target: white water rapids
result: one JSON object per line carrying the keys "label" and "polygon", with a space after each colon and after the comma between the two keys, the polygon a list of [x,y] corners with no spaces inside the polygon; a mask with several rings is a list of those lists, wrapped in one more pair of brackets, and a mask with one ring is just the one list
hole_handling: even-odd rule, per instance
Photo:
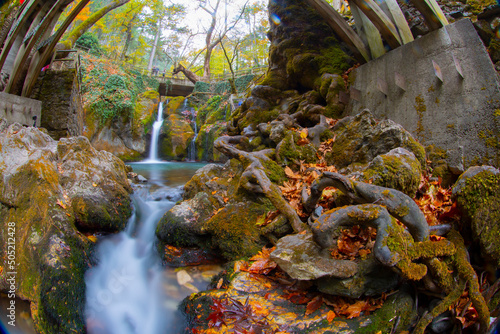
{"label": "white water rapids", "polygon": [[154,249],[155,227],[162,215],[174,205],[176,200],[180,199],[180,191],[176,188],[172,188],[171,200],[153,201],[146,200],[148,194],[133,194],[134,212],[128,223],[126,231],[110,237],[100,243],[97,256],[99,261],[97,266],[87,271],[85,276],[86,286],[86,305],[87,329],[90,334],[161,334],[168,333],[169,315],[177,305],[169,302],[163,288],[163,273],[157,253]]}

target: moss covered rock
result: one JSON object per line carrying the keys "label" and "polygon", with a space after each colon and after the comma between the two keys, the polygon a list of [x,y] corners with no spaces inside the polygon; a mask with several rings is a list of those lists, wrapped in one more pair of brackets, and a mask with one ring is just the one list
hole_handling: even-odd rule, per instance
{"label": "moss covered rock", "polygon": [[299,164],[301,160],[307,163],[314,163],[318,160],[316,154],[317,150],[315,146],[311,143],[303,144],[299,145],[300,134],[294,131],[288,131],[283,140],[278,145],[276,149],[276,154],[278,163],[291,164]]}
{"label": "moss covered rock", "polygon": [[364,171],[363,176],[365,180],[371,180],[373,184],[384,187],[396,189],[404,193],[413,198],[415,195],[419,185],[421,177],[421,168],[420,164],[413,154],[407,150],[402,148],[396,148],[385,154],[375,157]]}
{"label": "moss covered rock", "polygon": [[148,138],[152,125],[156,119],[159,100],[160,100],[159,94],[155,91],[149,90],[138,96],[135,104],[132,113],[128,113],[103,121],[91,110],[87,110],[85,135],[96,149],[107,151],[126,161],[134,161],[141,160],[146,154]]}
{"label": "moss covered rock", "polygon": [[218,210],[221,206],[215,198],[210,196],[204,192],[199,192],[194,197],[175,206],[164,215],[158,224],[156,234],[160,241],[161,250],[165,244],[174,245],[177,247],[185,247],[200,246],[206,243],[209,238],[203,228],[204,222],[211,217],[214,211]]}
{"label": "moss covered rock", "polygon": [[187,156],[187,149],[195,135],[194,131],[189,122],[185,117],[175,114],[171,114],[163,123],[159,143],[159,156],[164,159],[169,160],[184,160]]}
{"label": "moss covered rock", "polygon": [[324,73],[340,74],[351,66],[352,60],[342,45],[336,40],[334,31],[326,24],[324,19],[308,4],[304,1],[278,0],[270,3],[269,10],[271,17],[278,17],[280,21],[272,20],[269,35],[271,42],[269,61],[270,69],[262,83],[280,90],[295,89],[302,91],[313,90]]}
{"label": "moss covered rock", "polygon": [[[89,267],[94,244],[77,229],[83,229],[115,231],[121,228],[131,212],[129,194],[131,190],[127,179],[123,162],[110,153],[96,151],[84,137],[64,139],[58,143],[39,129],[23,127],[17,123],[7,127],[4,120],[0,120],[0,217],[2,254],[7,254],[8,237],[15,236],[16,262],[13,271],[17,271],[16,296],[31,302],[32,316],[38,333],[85,333],[85,323],[83,311],[85,298],[84,272]],[[0,272],[0,289],[6,291],[7,287],[8,269]],[[3,255],[0,266],[9,268],[7,257]],[[76,207],[75,203],[84,203],[82,207]],[[9,226],[13,234],[9,235]]]}
{"label": "moss covered rock", "polygon": [[204,229],[212,235],[212,242],[213,246],[220,250],[220,255],[229,260],[233,260],[255,255],[268,241],[260,237],[260,230],[256,223],[263,222],[266,214],[272,207],[248,201],[249,202],[241,202],[227,205],[206,222]]}
{"label": "moss covered rock", "polygon": [[463,214],[464,221],[470,224],[474,239],[478,241],[484,254],[495,261],[500,265],[500,171],[494,167],[488,166],[478,166],[469,168],[465,173],[463,173],[453,187],[453,196]]}
{"label": "moss covered rock", "polygon": [[390,120],[377,121],[367,109],[353,117],[347,117],[339,121],[333,129],[337,139],[333,142],[332,150],[325,155],[327,163],[335,166],[340,169],[350,166],[354,169],[358,166],[365,166],[377,156],[386,153],[395,148],[401,147],[413,153],[422,166],[426,167],[425,160],[425,151],[422,145],[415,140],[410,133],[397,124]]}

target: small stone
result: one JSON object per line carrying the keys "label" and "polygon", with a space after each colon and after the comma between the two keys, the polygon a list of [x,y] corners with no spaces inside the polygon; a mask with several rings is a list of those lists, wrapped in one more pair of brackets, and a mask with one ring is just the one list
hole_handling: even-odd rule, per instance
{"label": "small stone", "polygon": [[189,283],[194,282],[194,281],[190,275],[188,274],[186,270],[181,270],[177,272],[177,280],[179,285],[184,286]]}

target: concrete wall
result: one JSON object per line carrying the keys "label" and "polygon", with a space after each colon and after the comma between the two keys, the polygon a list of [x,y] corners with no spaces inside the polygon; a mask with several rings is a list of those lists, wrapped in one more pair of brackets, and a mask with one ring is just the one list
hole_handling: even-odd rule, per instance
{"label": "concrete wall", "polygon": [[16,122],[24,125],[31,126],[34,124],[33,116],[37,116],[36,125],[40,127],[41,121],[41,113],[42,105],[41,101],[36,100],[0,92],[0,118],[5,118],[9,124]]}
{"label": "concrete wall", "polygon": [[453,171],[457,173],[471,165],[480,164],[500,165],[500,85],[498,76],[484,46],[469,20],[464,19],[449,25],[390,52],[383,56],[357,68],[352,74],[354,80],[351,91],[351,101],[347,110],[349,114],[354,115],[367,108],[378,118],[387,118],[399,123],[416,137],[424,146],[433,145],[448,151],[447,161]]}

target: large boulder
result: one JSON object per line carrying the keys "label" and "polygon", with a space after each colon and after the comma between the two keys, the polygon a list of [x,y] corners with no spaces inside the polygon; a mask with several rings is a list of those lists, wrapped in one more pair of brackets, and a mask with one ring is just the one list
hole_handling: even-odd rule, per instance
{"label": "large boulder", "polygon": [[488,166],[476,166],[470,168],[460,176],[453,188],[453,197],[457,202],[459,208],[463,214],[462,219],[469,224],[472,231],[473,238],[478,241],[484,254],[489,258],[496,261],[500,266],[500,171],[494,167]]}
{"label": "large boulder", "polygon": [[171,114],[164,120],[161,132],[159,144],[159,156],[164,159],[171,160],[182,160],[187,158],[187,151],[190,144],[195,135],[195,133],[191,125],[189,120],[182,116],[175,114]]}
{"label": "large boulder", "polygon": [[339,121],[333,129],[335,136],[335,140],[330,151],[325,155],[326,161],[329,165],[333,165],[340,170],[348,167],[352,170],[363,168],[376,157],[379,155],[387,153],[393,149],[399,147],[403,148],[413,153],[422,166],[425,166],[425,151],[422,145],[415,140],[409,132],[405,130],[402,126],[390,120],[377,121],[368,110],[366,110],[353,117],[349,116]]}
{"label": "large boulder", "polygon": [[[269,200],[264,196],[248,192],[240,187],[239,181],[243,171],[242,165],[236,160],[230,160],[224,165],[209,164],[199,170],[185,186],[184,202],[178,204],[165,214],[158,224],[156,232],[160,254],[165,257],[163,250],[167,244],[177,247],[199,247],[230,260],[253,255],[268,242],[268,236],[283,233],[284,229],[288,232],[287,226],[279,223],[262,226],[268,213],[276,210]],[[283,182],[285,175],[282,168],[275,163],[271,161],[265,164],[266,172],[272,181],[278,183]]]}
{"label": "large boulder", "polygon": [[7,272],[16,271],[16,296],[31,302],[32,316],[38,333],[85,333],[84,307],[85,293],[84,272],[91,264],[93,242],[78,230],[83,229],[87,231],[116,231],[122,228],[131,212],[129,194],[131,189],[127,179],[123,162],[110,153],[94,150],[85,137],[64,139],[58,142],[39,129],[22,127],[19,123],[7,126],[5,120],[0,120],[0,226],[4,232],[0,234],[2,253],[7,255],[7,246],[10,241],[15,241],[15,265],[9,264],[6,257],[2,258],[0,264],[4,270],[0,271],[0,290],[8,291],[7,280],[11,275]]}
{"label": "large boulder", "polygon": [[384,187],[396,189],[406,194],[411,197],[414,197],[419,185],[421,177],[421,165],[413,153],[403,148],[398,147],[385,154],[379,155],[370,162],[367,168],[363,173],[363,179],[370,180],[373,184]]}

